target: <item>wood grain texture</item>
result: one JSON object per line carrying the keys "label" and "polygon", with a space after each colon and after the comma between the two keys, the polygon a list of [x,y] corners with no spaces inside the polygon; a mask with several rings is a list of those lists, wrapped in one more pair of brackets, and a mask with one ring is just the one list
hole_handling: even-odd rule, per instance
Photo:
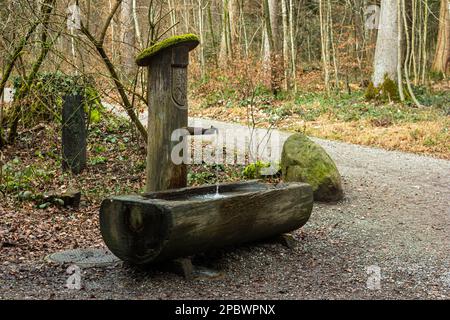
{"label": "wood grain texture", "polygon": [[313,205],[313,195],[312,188],[306,184],[297,183],[275,186],[252,182],[250,183],[226,184],[221,186],[221,193],[228,196],[221,199],[200,200],[197,196],[215,193],[215,186],[179,190],[148,194],[143,196],[128,196],[112,198],[104,201],[101,208],[100,219],[101,231],[106,244],[113,253],[121,259],[135,264],[142,265],[188,256],[224,247],[266,239],[299,229],[309,220]]}
{"label": "wood grain texture", "polygon": [[164,51],[153,59],[150,63],[149,70],[149,100],[148,135],[147,178],[146,192],[166,190],[186,187],[187,183],[187,169],[185,164],[175,165],[171,158],[172,150],[180,141],[171,141],[172,133],[176,130],[188,127],[187,77],[187,71],[189,55],[189,47],[179,46]]}

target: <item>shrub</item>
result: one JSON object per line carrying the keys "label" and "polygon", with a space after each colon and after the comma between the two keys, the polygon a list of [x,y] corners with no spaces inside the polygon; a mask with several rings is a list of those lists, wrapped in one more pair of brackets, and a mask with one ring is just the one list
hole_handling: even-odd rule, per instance
{"label": "shrub", "polygon": [[[29,94],[21,103],[26,116],[22,117],[22,121],[25,126],[34,124],[41,121],[61,121],[63,98],[68,95],[82,95],[84,98],[84,108],[89,117],[89,121],[96,123],[100,120],[100,113],[103,107],[100,100],[100,96],[94,85],[94,81],[90,78],[83,76],[76,76],[66,75],[60,72],[55,72],[51,73],[40,73],[32,83]],[[13,79],[13,85],[16,92],[16,98],[20,88],[24,83],[24,78],[19,76]]]}

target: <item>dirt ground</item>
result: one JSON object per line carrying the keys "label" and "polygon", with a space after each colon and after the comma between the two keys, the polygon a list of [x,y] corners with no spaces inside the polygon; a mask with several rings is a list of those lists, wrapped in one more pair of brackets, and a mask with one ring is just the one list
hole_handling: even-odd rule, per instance
{"label": "dirt ground", "polygon": [[[397,152],[392,152],[336,142],[318,140],[335,160],[343,177],[346,195],[344,200],[336,204],[316,204],[310,222],[302,229],[293,234],[299,244],[295,249],[289,249],[273,242],[264,242],[226,250],[196,259],[195,263],[219,271],[221,275],[214,278],[199,278],[187,281],[177,275],[158,270],[140,271],[120,263],[114,266],[82,270],[82,290],[70,290],[64,287],[69,276],[66,272],[67,266],[54,266],[37,257],[31,261],[0,262],[0,299],[420,299],[450,299],[450,259],[449,255],[450,211],[450,161]],[[381,275],[379,290],[370,290],[367,285],[368,280],[372,279],[378,267]],[[17,250],[4,246],[1,250]]]}

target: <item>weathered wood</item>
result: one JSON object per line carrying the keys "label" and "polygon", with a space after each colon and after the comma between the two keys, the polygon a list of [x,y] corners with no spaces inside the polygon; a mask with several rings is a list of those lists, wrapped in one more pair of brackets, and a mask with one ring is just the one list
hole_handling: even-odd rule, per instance
{"label": "weathered wood", "polygon": [[67,95],[64,99],[62,114],[62,162],[63,170],[66,171],[70,170],[72,173],[77,174],[81,173],[86,167],[87,162],[86,141],[86,137],[85,112],[83,106],[83,97],[80,95]]}
{"label": "weathered wood", "polygon": [[181,130],[188,127],[187,71],[189,60],[189,51],[193,49],[198,45],[198,41],[193,37],[181,37],[170,38],[144,51],[137,59],[137,64],[149,66],[149,78],[148,93],[149,97],[148,136],[147,175],[147,181],[146,188],[147,192],[183,188],[187,186],[187,169],[185,164],[175,164],[172,158],[172,152],[174,148],[181,141],[172,141],[172,134],[177,130]]}
{"label": "weathered wood", "polygon": [[[100,213],[100,226],[104,241],[112,252],[121,259],[139,265],[144,265],[196,254],[229,246],[267,239],[296,230],[304,225],[310,217],[313,205],[313,193],[310,185],[297,183],[274,186],[255,182],[248,183],[226,184],[220,186],[220,192],[225,198],[213,198],[217,187],[211,186],[176,190],[149,194],[142,196],[130,196],[116,197],[103,201]],[[205,198],[205,194],[212,197]]]}

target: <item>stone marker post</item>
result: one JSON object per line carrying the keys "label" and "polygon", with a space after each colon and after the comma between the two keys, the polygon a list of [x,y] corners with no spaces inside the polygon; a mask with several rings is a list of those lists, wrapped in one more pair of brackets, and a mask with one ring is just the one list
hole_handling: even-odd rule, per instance
{"label": "stone marker post", "polygon": [[189,59],[189,52],[198,46],[199,42],[198,37],[192,34],[175,36],[158,43],[145,50],[137,57],[136,61],[139,66],[147,66],[149,70],[148,98],[149,103],[148,112],[148,144],[147,167],[147,179],[146,192],[183,188],[187,186],[187,168],[185,164],[175,164],[171,157],[173,149],[181,141],[172,141],[172,135],[176,130],[187,128],[188,122],[187,80]]}
{"label": "stone marker post", "polygon": [[62,150],[63,162],[62,160],[63,171],[72,171],[72,173],[77,174],[81,173],[86,167],[87,160],[86,147],[86,135],[85,114],[83,106],[83,97],[80,95],[66,95],[64,99],[62,114]]}

